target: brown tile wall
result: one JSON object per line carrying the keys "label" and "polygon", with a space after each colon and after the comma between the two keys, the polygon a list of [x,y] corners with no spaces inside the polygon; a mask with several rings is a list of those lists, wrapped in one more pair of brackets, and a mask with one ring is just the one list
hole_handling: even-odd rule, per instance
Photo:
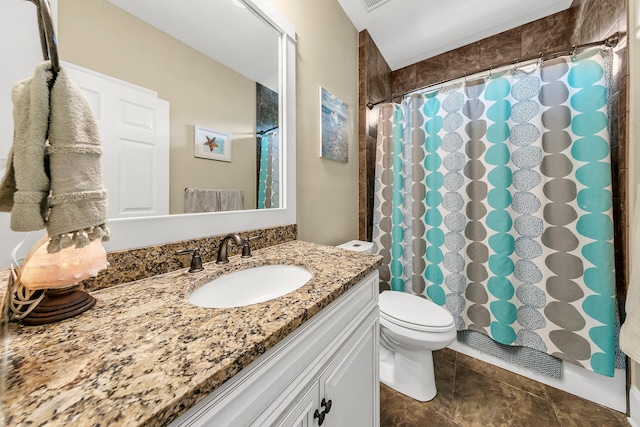
{"label": "brown tile wall", "polygon": [[375,154],[377,131],[378,108],[375,107],[371,110],[365,106],[369,103],[376,103],[391,98],[391,70],[367,31],[363,30],[359,35],[359,121],[360,125],[359,136],[359,238],[365,240],[371,240],[373,201],[373,181],[375,162]]}
{"label": "brown tile wall", "polygon": [[[600,40],[618,31],[627,32],[627,0],[574,0],[572,6],[564,11],[394,71],[388,80],[381,64],[383,60],[379,52],[371,48],[373,42],[365,30],[360,34],[360,92],[360,143],[361,151],[376,153],[370,146],[375,144],[375,118],[371,118],[378,109],[362,111],[365,107],[361,100],[375,102],[440,82],[473,74],[497,65],[540,54],[569,48],[576,45]],[[611,140],[612,152],[616,261],[617,285],[619,302],[623,307],[627,286],[627,270],[625,256],[629,232],[627,213],[627,166],[628,90],[629,84],[627,39],[625,35],[614,51],[616,73],[614,77],[612,115]],[[373,185],[373,167],[366,163],[372,159],[365,156],[366,167],[361,166],[361,187],[360,238],[371,237],[371,221],[372,203],[368,203],[368,191]],[[390,87],[380,88],[390,81]]]}
{"label": "brown tile wall", "polygon": [[[106,258],[111,265],[96,277],[82,282],[87,290],[93,291],[153,276],[188,267],[191,260],[191,255],[175,255],[178,250],[198,248],[203,262],[216,261],[219,243],[223,235],[217,235],[201,238],[108,253]],[[260,235],[263,236],[252,241],[250,247],[255,250],[297,239],[297,225],[292,225],[247,231],[238,233],[244,238]],[[229,244],[229,256],[240,254],[240,250],[233,244]]]}
{"label": "brown tile wall", "polygon": [[392,72],[392,93],[396,95],[448,80],[473,74],[497,65],[540,54],[570,48],[571,46],[600,40],[617,31],[626,31],[626,0],[575,0],[572,6],[567,10],[459,48],[436,56]]}

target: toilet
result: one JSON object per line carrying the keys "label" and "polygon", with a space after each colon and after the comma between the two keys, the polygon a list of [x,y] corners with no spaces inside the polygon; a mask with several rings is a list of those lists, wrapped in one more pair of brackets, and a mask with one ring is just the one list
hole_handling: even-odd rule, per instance
{"label": "toilet", "polygon": [[[453,317],[447,310],[424,298],[411,294],[389,290],[382,292],[379,296],[380,324],[380,378],[381,382],[401,393],[420,401],[428,401],[433,399],[437,392],[435,382],[432,352],[443,348],[453,342],[457,333]],[[365,252],[372,252],[373,243],[360,241],[350,241],[338,247]]]}
{"label": "toilet", "polygon": [[402,292],[392,291],[383,291],[379,297],[380,319],[380,379],[386,385],[408,396],[420,401],[429,401],[435,397],[437,392],[435,382],[432,351],[444,348],[456,338],[456,327],[452,315],[445,309],[432,302],[418,296]]}

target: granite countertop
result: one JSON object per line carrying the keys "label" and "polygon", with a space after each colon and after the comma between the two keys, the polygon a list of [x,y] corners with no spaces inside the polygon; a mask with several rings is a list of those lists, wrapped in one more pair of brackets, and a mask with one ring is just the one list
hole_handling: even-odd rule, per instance
{"label": "granite countertop", "polygon": [[[97,302],[95,307],[77,317],[49,325],[30,327],[14,324],[9,327],[8,357],[6,362],[0,361],[0,421],[12,426],[113,426],[162,426],[173,420],[248,365],[380,265],[382,257],[299,241],[294,241],[255,251],[251,259],[232,257],[227,265],[205,264],[204,272],[192,273],[181,270],[93,292]],[[311,270],[313,275],[309,282],[294,292],[267,302],[236,308],[216,309],[195,307],[185,299],[194,283],[204,283],[226,272],[273,263],[299,265]]]}

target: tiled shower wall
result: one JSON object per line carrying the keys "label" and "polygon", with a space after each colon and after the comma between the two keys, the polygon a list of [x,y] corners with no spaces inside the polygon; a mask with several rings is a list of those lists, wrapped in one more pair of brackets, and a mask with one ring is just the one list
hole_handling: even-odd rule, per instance
{"label": "tiled shower wall", "polygon": [[360,99],[359,103],[360,121],[359,137],[360,167],[360,238],[370,240],[372,229],[373,188],[378,107],[368,110],[365,104],[391,100],[392,96],[397,103],[401,94],[432,84],[473,74],[496,65],[512,62],[518,59],[570,48],[575,45],[601,40],[616,32],[625,32],[614,52],[614,83],[611,95],[612,105],[612,121],[611,132],[617,287],[619,304],[624,305],[627,286],[627,270],[624,256],[627,246],[629,226],[627,212],[627,157],[628,95],[627,0],[574,0],[571,7],[564,11],[482,40],[394,71],[390,69],[366,30],[360,32]]}
{"label": "tiled shower wall", "polygon": [[373,202],[373,186],[377,129],[378,108],[369,109],[365,106],[369,103],[376,103],[391,98],[392,72],[390,68],[366,30],[362,30],[359,35],[359,170],[359,239],[371,241]]}

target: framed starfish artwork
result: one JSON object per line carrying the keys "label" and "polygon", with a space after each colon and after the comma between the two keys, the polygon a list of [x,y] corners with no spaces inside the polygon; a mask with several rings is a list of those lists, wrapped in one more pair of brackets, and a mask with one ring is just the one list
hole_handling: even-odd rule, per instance
{"label": "framed starfish artwork", "polygon": [[194,150],[194,156],[200,158],[230,162],[231,162],[231,146],[232,138],[230,134],[201,126],[199,125],[195,125]]}

